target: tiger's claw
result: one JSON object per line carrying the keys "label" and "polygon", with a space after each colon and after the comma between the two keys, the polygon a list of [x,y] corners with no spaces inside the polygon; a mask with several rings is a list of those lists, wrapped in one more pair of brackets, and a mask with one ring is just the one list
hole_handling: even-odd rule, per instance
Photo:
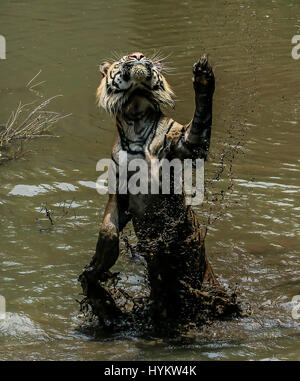
{"label": "tiger's claw", "polygon": [[215,83],[214,74],[212,68],[208,62],[207,56],[203,55],[193,66],[193,81],[195,90],[199,90],[204,89],[207,91],[209,88],[212,92],[214,91]]}

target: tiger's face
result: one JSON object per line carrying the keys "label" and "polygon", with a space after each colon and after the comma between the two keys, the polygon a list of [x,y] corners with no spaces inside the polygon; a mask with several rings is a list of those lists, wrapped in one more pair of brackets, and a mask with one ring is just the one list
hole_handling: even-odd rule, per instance
{"label": "tiger's face", "polygon": [[111,114],[116,114],[122,111],[122,108],[129,98],[137,90],[150,100],[158,104],[174,106],[173,98],[174,94],[162,73],[163,69],[163,65],[161,61],[157,61],[148,59],[141,53],[133,53],[123,57],[120,60],[113,63],[106,62],[100,65],[100,72],[104,76],[97,90],[97,97],[98,105],[102,107]]}

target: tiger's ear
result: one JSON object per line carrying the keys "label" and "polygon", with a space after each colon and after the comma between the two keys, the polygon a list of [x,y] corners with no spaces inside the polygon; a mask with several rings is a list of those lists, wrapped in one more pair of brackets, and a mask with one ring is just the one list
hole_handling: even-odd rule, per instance
{"label": "tiger's ear", "polygon": [[104,76],[106,76],[107,72],[111,65],[111,63],[107,62],[105,62],[99,65],[99,69],[100,73]]}

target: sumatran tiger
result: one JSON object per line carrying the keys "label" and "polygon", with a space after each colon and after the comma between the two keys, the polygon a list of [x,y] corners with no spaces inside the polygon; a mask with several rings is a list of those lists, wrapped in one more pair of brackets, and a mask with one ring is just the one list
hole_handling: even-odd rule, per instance
{"label": "sumatran tiger", "polygon": [[[203,292],[203,283],[209,283],[218,288],[218,283],[206,256],[202,236],[196,216],[191,207],[185,200],[185,194],[132,194],[117,193],[110,194],[100,231],[95,254],[79,278],[88,303],[99,318],[109,319],[120,310],[105,283],[111,276],[110,268],[114,265],[119,255],[119,235],[131,219],[138,241],[139,252],[146,258],[150,293],[150,310],[153,321],[160,326],[197,320],[196,313],[205,302],[207,293]],[[193,85],[195,97],[195,112],[191,122],[183,125],[164,115],[161,106],[174,106],[174,93],[163,74],[164,68],[162,61],[145,57],[142,53],[136,52],[125,56],[113,63],[106,62],[100,65],[100,72],[103,77],[97,91],[97,103],[116,119],[117,137],[112,149],[112,158],[118,169],[119,151],[127,151],[127,161],[142,157],[148,164],[153,158],[162,159],[206,159],[210,144],[212,121],[212,111],[215,82],[214,74],[206,56],[202,56],[193,66]],[[213,305],[216,311],[223,312],[233,308],[234,304],[225,291],[218,299],[224,301]],[[132,176],[133,172],[128,172],[128,177]]]}

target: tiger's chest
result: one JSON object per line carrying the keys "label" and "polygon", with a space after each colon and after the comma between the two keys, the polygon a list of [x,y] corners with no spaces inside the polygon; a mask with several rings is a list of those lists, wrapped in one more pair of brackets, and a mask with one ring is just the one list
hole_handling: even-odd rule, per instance
{"label": "tiger's chest", "polygon": [[125,149],[120,137],[117,142],[113,150],[113,159],[116,164],[117,174],[117,192],[120,194],[128,194],[128,211],[138,218],[144,216],[146,210],[153,205],[159,205],[158,200],[162,199],[162,177],[161,168],[163,161],[167,155],[167,149],[165,146],[166,122],[163,117],[151,132],[146,140],[142,143],[136,141],[128,147],[131,149]]}

